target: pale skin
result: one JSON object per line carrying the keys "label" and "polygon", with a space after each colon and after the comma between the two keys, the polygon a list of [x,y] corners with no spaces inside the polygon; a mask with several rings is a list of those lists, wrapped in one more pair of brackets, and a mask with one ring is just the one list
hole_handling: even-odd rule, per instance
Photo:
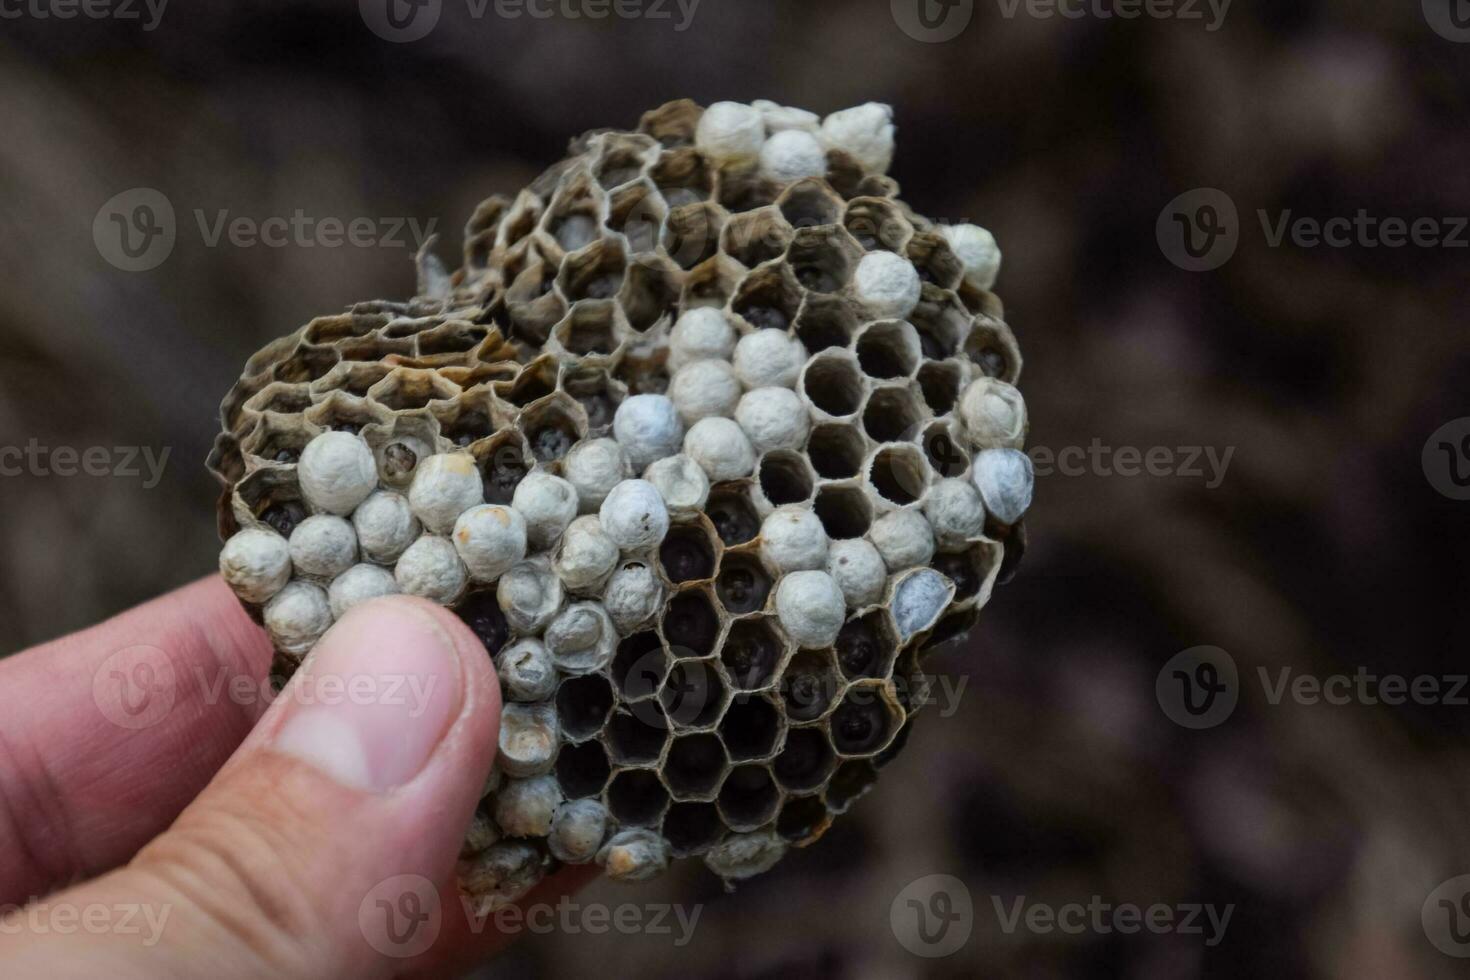
{"label": "pale skin", "polygon": [[[454,879],[461,843],[493,762],[500,714],[500,688],[484,646],[452,613],[425,601],[398,597],[376,600],[350,612],[321,643],[310,665],[352,664],[366,697],[344,709],[299,673],[281,697],[241,697],[260,688],[270,666],[271,645],[219,578],[202,580],[79,633],[0,660],[0,973],[6,976],[184,978],[451,976],[494,955],[515,938],[467,915]],[[387,956],[364,932],[375,886],[405,874],[434,882],[442,911],[438,936],[425,951]],[[172,669],[167,712],[142,727],[120,724],[107,687],[119,651],[141,646]],[[522,903],[551,902],[592,878],[597,868],[568,868],[539,885]],[[371,693],[417,690],[413,704]],[[372,685],[368,680],[403,676],[416,685]]]}

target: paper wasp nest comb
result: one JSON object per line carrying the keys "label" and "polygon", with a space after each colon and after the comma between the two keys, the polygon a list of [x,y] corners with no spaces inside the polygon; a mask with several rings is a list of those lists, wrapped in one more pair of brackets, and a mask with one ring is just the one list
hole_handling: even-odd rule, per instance
{"label": "paper wasp nest comb", "polygon": [[813,843],[898,752],[925,697],[923,651],[968,631],[999,577],[1019,561],[1032,486],[1018,348],[991,287],[1001,258],[989,233],[973,225],[939,227],[906,208],[886,170],[894,148],[889,109],[872,103],[825,118],[767,103],[699,106],[683,100],[645,114],[636,132],[594,131],[515,199],[490,198],[468,222],[462,267],[452,274],[422,254],[419,295],[406,302],[368,302],[314,321],[256,354],[222,405],[223,429],[209,463],[227,487],[220,506],[223,575],[272,634],[285,673],[351,605],[385,593],[410,592],[454,608],[494,656],[506,696],[499,759],[462,857],[461,884],[491,907],[515,899],[559,862],[599,862],[609,876],[637,881],[695,854],[728,881],[767,870],[787,849]]}

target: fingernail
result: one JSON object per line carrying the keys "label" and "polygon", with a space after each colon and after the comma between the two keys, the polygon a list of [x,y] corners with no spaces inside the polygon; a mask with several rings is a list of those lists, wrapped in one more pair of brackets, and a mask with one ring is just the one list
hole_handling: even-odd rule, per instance
{"label": "fingernail", "polygon": [[379,794],[411,781],[427,763],[460,710],[462,699],[462,669],[452,641],[430,614],[405,600],[389,598],[370,602],[354,609],[328,632],[282,694],[288,716],[273,741],[274,750],[309,763],[343,785]]}

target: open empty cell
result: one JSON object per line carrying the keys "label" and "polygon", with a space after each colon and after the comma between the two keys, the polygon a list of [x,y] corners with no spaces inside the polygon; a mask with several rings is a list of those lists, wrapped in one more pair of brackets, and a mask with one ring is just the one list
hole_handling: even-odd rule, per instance
{"label": "open empty cell", "polygon": [[569,315],[553,328],[553,338],[569,352],[581,356],[596,354],[610,354],[617,346],[616,332],[617,308],[612,302],[585,303],[574,307]]}
{"label": "open empty cell", "polygon": [[855,486],[825,486],[818,491],[814,509],[829,538],[834,540],[858,538],[866,533],[873,521],[872,506],[863,491]]}
{"label": "open empty cell", "polygon": [[892,668],[898,645],[896,632],[888,620],[886,610],[879,609],[849,620],[840,631],[835,644],[835,650],[840,670],[850,680],[887,677]]}
{"label": "open empty cell", "polygon": [[660,822],[669,804],[669,795],[654,771],[643,769],[633,769],[616,773],[607,789],[607,803],[610,813],[624,826],[655,826]]}
{"label": "open empty cell", "polygon": [[761,522],[745,488],[737,483],[714,487],[706,503],[705,512],[710,519],[723,543],[730,547],[743,544],[755,538],[759,531]]}
{"label": "open empty cell", "polygon": [[660,700],[674,726],[683,730],[713,727],[723,713],[728,696],[724,683],[710,661],[680,661],[673,666],[661,692]]}
{"label": "open empty cell", "polygon": [[557,780],[565,796],[571,799],[599,796],[606,785],[611,771],[605,748],[600,742],[593,740],[578,744],[565,744],[560,747],[555,766]]}
{"label": "open empty cell", "polygon": [[857,343],[857,355],[864,373],[876,379],[906,378],[913,374],[920,361],[920,344],[917,332],[911,324],[899,319],[872,324],[864,330]]}
{"label": "open empty cell", "polygon": [[915,437],[924,418],[922,410],[914,394],[906,387],[887,387],[874,390],[863,413],[863,425],[869,436],[877,442],[906,441]]}
{"label": "open empty cell", "polygon": [[598,674],[568,679],[562,683],[556,694],[556,703],[558,716],[563,733],[574,741],[590,738],[602,729],[613,706],[613,692],[607,680]]}
{"label": "open empty cell", "polygon": [[898,706],[890,701],[883,687],[877,683],[854,685],[834,712],[830,721],[830,729],[834,747],[839,754],[851,756],[872,754],[884,747],[899,725]]}
{"label": "open empty cell", "polygon": [[797,845],[811,841],[821,834],[830,823],[831,817],[822,801],[814,796],[789,800],[782,808],[777,821],[777,832],[784,840]]}
{"label": "open empty cell", "polygon": [[[755,554],[747,553],[727,553],[721,561],[720,572],[716,580],[716,594],[724,608],[733,615],[741,615],[761,610],[765,605],[773,584],[772,577]],[[732,626],[732,640],[735,633]]]}
{"label": "open empty cell", "polygon": [[831,774],[835,765],[835,754],[824,730],[819,727],[794,728],[788,732],[782,751],[776,758],[773,769],[776,780],[786,790],[797,793],[810,792],[820,788]]}
{"label": "open empty cell", "polygon": [[916,447],[907,445],[886,446],[875,455],[868,469],[868,481],[875,491],[885,499],[899,505],[907,505],[919,499],[926,491],[930,480],[927,461]]}
{"label": "open empty cell", "polygon": [[865,251],[884,250],[900,252],[911,232],[911,227],[894,202],[879,198],[861,198],[848,203],[843,225]]}
{"label": "open empty cell", "polygon": [[801,503],[811,498],[814,482],[812,471],[803,455],[789,450],[768,452],[759,463],[758,481],[764,495],[774,505]]}
{"label": "open empty cell", "polygon": [[722,839],[726,830],[715,804],[707,802],[684,802],[673,804],[665,816],[662,827],[663,836],[669,841],[673,853],[678,856],[688,856],[708,850]]}
{"label": "open empty cell", "polygon": [[743,619],[733,623],[721,651],[721,658],[727,674],[737,689],[749,691],[765,688],[772,683],[781,658],[783,644],[768,618]]}
{"label": "open empty cell", "polygon": [[850,355],[829,351],[812,358],[803,372],[800,382],[803,392],[813,405],[829,415],[840,418],[853,415],[861,408],[866,389],[859,367]]}
{"label": "open empty cell", "polygon": [[800,289],[788,268],[781,265],[767,265],[749,274],[739,286],[732,304],[733,311],[757,329],[787,329],[796,317],[802,298]]}
{"label": "open empty cell", "polygon": [[837,297],[814,293],[807,296],[797,316],[796,333],[808,352],[814,354],[829,348],[847,348],[857,324],[857,316],[845,301]]}
{"label": "open empty cell", "polygon": [[720,627],[719,618],[708,595],[703,590],[689,590],[676,595],[668,604],[662,620],[663,634],[669,646],[677,658],[706,656],[713,651]]}
{"label": "open empty cell", "polygon": [[666,253],[681,267],[689,271],[717,254],[724,218],[721,210],[711,202],[680,206],[669,213],[664,226],[663,242]]}
{"label": "open empty cell", "polygon": [[731,771],[720,791],[718,804],[721,814],[732,829],[740,831],[753,830],[768,822],[775,816],[781,794],[768,771],[763,767],[751,765],[739,767]]}
{"label": "open empty cell", "polygon": [[808,179],[796,183],[783,193],[778,203],[780,211],[792,226],[799,229],[834,224],[841,218],[842,202],[818,180]]}
{"label": "open empty cell", "polygon": [[663,152],[649,174],[670,208],[676,208],[707,200],[711,195],[713,188],[713,177],[702,155],[690,148],[680,148]]}
{"label": "open empty cell", "polygon": [[787,254],[787,260],[794,272],[797,280],[804,288],[817,293],[829,294],[838,292],[850,279],[862,250],[842,229],[798,229]]}
{"label": "open empty cell", "polygon": [[630,327],[640,333],[647,330],[666,316],[675,305],[680,293],[680,272],[673,263],[661,257],[650,255],[642,255],[630,265],[619,298],[620,305]]}
{"label": "open empty cell", "polygon": [[740,761],[768,758],[774,751],[785,726],[778,708],[762,696],[736,698],[729,706],[719,726],[720,735],[733,760]]}
{"label": "open empty cell", "polygon": [[494,592],[490,590],[480,590],[468,594],[454,609],[455,613],[473,632],[492,657],[504,647],[510,635],[510,628]]}
{"label": "open empty cell", "polygon": [[813,427],[807,446],[807,454],[817,474],[822,478],[836,480],[857,476],[860,472],[866,448],[866,442],[861,432],[851,425],[839,423],[824,423]]}
{"label": "open empty cell", "polygon": [[655,701],[641,703],[626,711],[620,709],[608,723],[605,736],[610,757],[617,765],[652,764],[661,757],[669,735],[667,720]]}
{"label": "open empty cell", "polygon": [[719,545],[710,528],[704,522],[673,527],[668,533],[659,549],[660,563],[669,581],[675,584],[709,579],[714,575]]}
{"label": "open empty cell", "polygon": [[728,764],[724,746],[718,737],[711,733],[701,733],[678,737],[671,745],[663,769],[666,783],[676,799],[710,798],[719,786]]}
{"label": "open empty cell", "polygon": [[654,697],[666,676],[672,660],[656,632],[650,630],[626,637],[619,644],[612,666],[612,677],[619,693],[625,702]]}
{"label": "open empty cell", "polygon": [[734,216],[725,226],[722,242],[725,253],[751,269],[764,263],[780,257],[787,249],[793,237],[793,231],[779,212],[771,208],[764,208],[760,210]]}
{"label": "open empty cell", "polygon": [[802,650],[794,656],[786,668],[781,684],[781,692],[785,705],[787,717],[793,722],[811,721],[825,714],[830,706],[838,688],[837,672],[830,651]]}

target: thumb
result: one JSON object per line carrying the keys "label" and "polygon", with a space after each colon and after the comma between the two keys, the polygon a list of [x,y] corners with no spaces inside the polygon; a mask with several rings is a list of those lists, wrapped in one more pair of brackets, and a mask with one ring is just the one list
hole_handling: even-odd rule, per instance
{"label": "thumb", "polygon": [[8,963],[34,967],[34,975],[150,977],[321,977],[390,975],[434,941],[442,904],[452,901],[456,858],[493,762],[500,711],[499,689],[486,649],[452,613],[421,600],[393,596],[356,607],[329,631],[232,759],[168,831],[144,849],[128,867],[45,902],[54,908],[107,909],[135,906],[135,931],[29,930]]}

